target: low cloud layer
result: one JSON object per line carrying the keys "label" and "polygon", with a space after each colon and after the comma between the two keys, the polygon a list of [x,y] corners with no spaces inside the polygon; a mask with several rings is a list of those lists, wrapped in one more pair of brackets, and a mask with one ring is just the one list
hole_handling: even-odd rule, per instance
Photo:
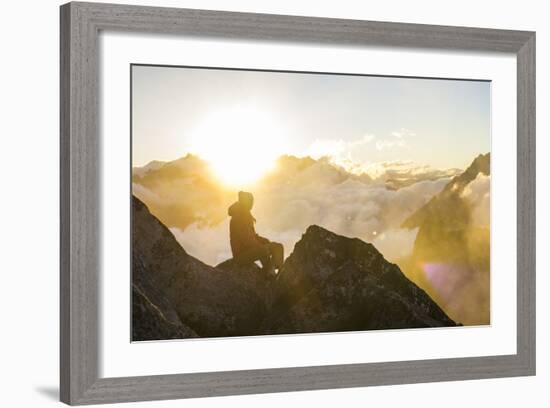
{"label": "low cloud layer", "polygon": [[402,128],[383,136],[367,133],[355,140],[331,139],[316,139],[306,151],[307,155],[316,160],[321,160],[343,169],[350,174],[366,176],[379,183],[385,183],[388,187],[397,189],[424,180],[435,180],[440,178],[451,177],[461,174],[462,170],[457,168],[437,169],[427,165],[421,165],[409,160],[385,161],[366,163],[353,156],[359,151],[380,151],[402,149],[408,148],[409,140],[416,136],[415,132],[405,128]]}
{"label": "low cloud layer", "polygon": [[338,159],[351,157],[352,151],[357,148],[368,144],[375,139],[375,136],[371,134],[366,134],[359,139],[351,141],[345,141],[341,139],[316,139],[309,147],[306,153],[314,159],[318,159],[324,157],[329,157]]}
{"label": "low cloud layer", "polygon": [[189,254],[210,265],[214,266],[232,257],[229,242],[229,220],[226,219],[217,225],[209,227],[200,227],[195,222],[185,229],[173,228],[170,229],[176,239]]}
{"label": "low cloud layer", "polygon": [[[253,213],[257,220],[256,227],[258,233],[272,240],[283,243],[286,255],[291,253],[295,244],[310,225],[316,224],[342,235],[361,239],[374,244],[389,261],[396,261],[411,254],[417,230],[405,230],[399,228],[404,219],[426,203],[429,199],[443,189],[449,179],[425,180],[397,190],[391,190],[382,185],[355,176],[325,162],[308,159],[287,158],[287,162],[273,175],[252,191],[255,197]],[[227,207],[237,197],[234,191],[227,199],[208,204],[203,201],[200,209],[192,210],[201,214],[201,218],[185,226],[172,226],[171,230],[184,248],[192,255],[209,264],[215,265],[230,257],[228,220],[226,214]],[[147,193],[137,187],[135,191],[147,202]],[[209,222],[207,214],[215,214],[216,219]],[[185,183],[187,193],[192,184]],[[217,220],[221,211],[225,215]]]}
{"label": "low cloud layer", "polygon": [[469,203],[472,209],[472,214],[471,223],[475,226],[488,228],[490,225],[490,185],[491,179],[490,175],[486,175],[479,173],[476,178],[465,187],[462,193],[462,197]]}
{"label": "low cloud layer", "polygon": [[390,228],[376,236],[372,243],[388,260],[396,262],[407,257],[412,253],[418,229],[417,228],[409,230],[403,229]]}

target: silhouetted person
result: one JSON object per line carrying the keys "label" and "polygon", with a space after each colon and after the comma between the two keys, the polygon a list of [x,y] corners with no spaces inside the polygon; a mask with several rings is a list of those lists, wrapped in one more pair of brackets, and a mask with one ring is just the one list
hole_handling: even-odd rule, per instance
{"label": "silhouetted person", "polygon": [[282,244],[273,242],[257,234],[254,227],[255,219],[251,214],[251,210],[253,206],[253,196],[251,193],[242,191],[238,193],[238,201],[231,205],[228,210],[228,213],[231,218],[230,225],[230,241],[233,257],[236,262],[242,265],[251,264],[259,260],[264,270],[273,275],[275,269],[280,269],[283,263],[284,257],[284,249]]}

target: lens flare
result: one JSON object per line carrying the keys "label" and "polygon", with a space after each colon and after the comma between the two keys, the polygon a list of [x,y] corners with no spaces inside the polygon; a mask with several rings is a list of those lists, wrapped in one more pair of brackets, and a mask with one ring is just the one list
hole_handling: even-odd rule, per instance
{"label": "lens flare", "polygon": [[285,150],[285,134],[280,125],[268,111],[252,107],[237,106],[229,109],[213,112],[206,116],[192,132],[191,145],[191,151],[206,160],[215,174],[221,182],[230,187],[245,187],[254,183],[274,167],[277,159]]}

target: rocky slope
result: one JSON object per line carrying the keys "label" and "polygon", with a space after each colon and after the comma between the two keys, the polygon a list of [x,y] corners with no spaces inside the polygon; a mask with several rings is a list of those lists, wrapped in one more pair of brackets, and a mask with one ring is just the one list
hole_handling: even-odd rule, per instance
{"label": "rocky slope", "polygon": [[265,316],[265,302],[261,289],[254,287],[252,281],[245,278],[250,271],[242,271],[234,274],[220,268],[216,268],[206,265],[188,254],[177,242],[170,231],[152,215],[144,204],[134,197],[132,213],[132,282],[137,285],[144,281],[150,284],[140,286],[144,295],[154,304],[158,294],[162,294],[163,303],[169,304],[183,323],[201,337],[232,336],[250,334],[255,332]]}
{"label": "rocky slope", "polygon": [[[429,202],[414,213],[402,225],[406,228],[418,228],[412,257],[401,265],[408,276],[416,282],[453,318],[469,325],[490,324],[490,293],[489,289],[490,273],[490,234],[489,225],[480,225],[476,222],[474,209],[466,196],[467,189],[480,177],[490,177],[490,153],[479,155],[463,173],[453,178],[440,193],[433,197]],[[482,211],[489,217],[489,206]]]}
{"label": "rocky slope", "polygon": [[196,333],[188,327],[182,324],[176,312],[170,305],[163,302],[162,299],[156,299],[148,292],[143,290],[138,286],[132,284],[132,339],[147,340],[159,340],[198,337]]}
{"label": "rocky slope", "polygon": [[453,223],[463,224],[468,217],[464,202],[461,198],[462,193],[467,185],[476,179],[479,174],[490,175],[490,153],[486,154],[477,156],[466,170],[452,179],[439,194],[435,196],[425,205],[412,214],[402,225],[407,228],[414,228],[419,226],[428,221],[434,221],[435,218],[445,217],[446,224]]}
{"label": "rocky slope", "polygon": [[407,278],[396,265],[387,262],[374,246],[358,239],[339,236],[318,226],[311,226],[296,245],[295,249],[286,262],[278,278],[276,287],[278,296],[275,304],[277,313],[271,316],[266,323],[266,330],[271,333],[293,333],[408,328],[451,326],[455,323],[434,303],[426,293]]}
{"label": "rocky slope", "polygon": [[360,240],[343,237],[317,226],[309,227],[285,263],[277,278],[266,276],[257,266],[239,267],[229,260],[215,267],[208,266],[186,253],[166,227],[152,215],[144,204],[133,197],[132,225],[133,341],[161,338],[210,337],[270,334],[449,326],[456,325],[425,292],[408,279],[396,265],[388,263],[374,247]]}

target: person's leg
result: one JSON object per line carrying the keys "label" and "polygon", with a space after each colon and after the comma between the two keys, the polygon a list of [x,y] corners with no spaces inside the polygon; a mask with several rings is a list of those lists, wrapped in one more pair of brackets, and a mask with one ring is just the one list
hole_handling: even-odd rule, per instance
{"label": "person's leg", "polygon": [[269,271],[272,269],[272,265],[269,247],[269,244],[264,244],[266,245],[261,245],[256,248],[256,252],[257,256],[256,260],[259,260],[261,264],[264,271]]}
{"label": "person's leg", "polygon": [[269,245],[270,252],[273,265],[275,269],[279,269],[282,267],[284,260],[284,248],[282,244],[274,242],[271,242]]}
{"label": "person's leg", "polygon": [[234,259],[238,264],[243,265],[248,265],[253,263],[259,260],[264,270],[267,270],[272,268],[270,253],[269,244],[264,245],[260,245],[252,247],[243,253],[237,258]]}
{"label": "person's leg", "polygon": [[257,260],[261,262],[263,272],[270,276],[275,276],[274,267],[271,254],[270,244],[259,245],[257,252],[258,256]]}

